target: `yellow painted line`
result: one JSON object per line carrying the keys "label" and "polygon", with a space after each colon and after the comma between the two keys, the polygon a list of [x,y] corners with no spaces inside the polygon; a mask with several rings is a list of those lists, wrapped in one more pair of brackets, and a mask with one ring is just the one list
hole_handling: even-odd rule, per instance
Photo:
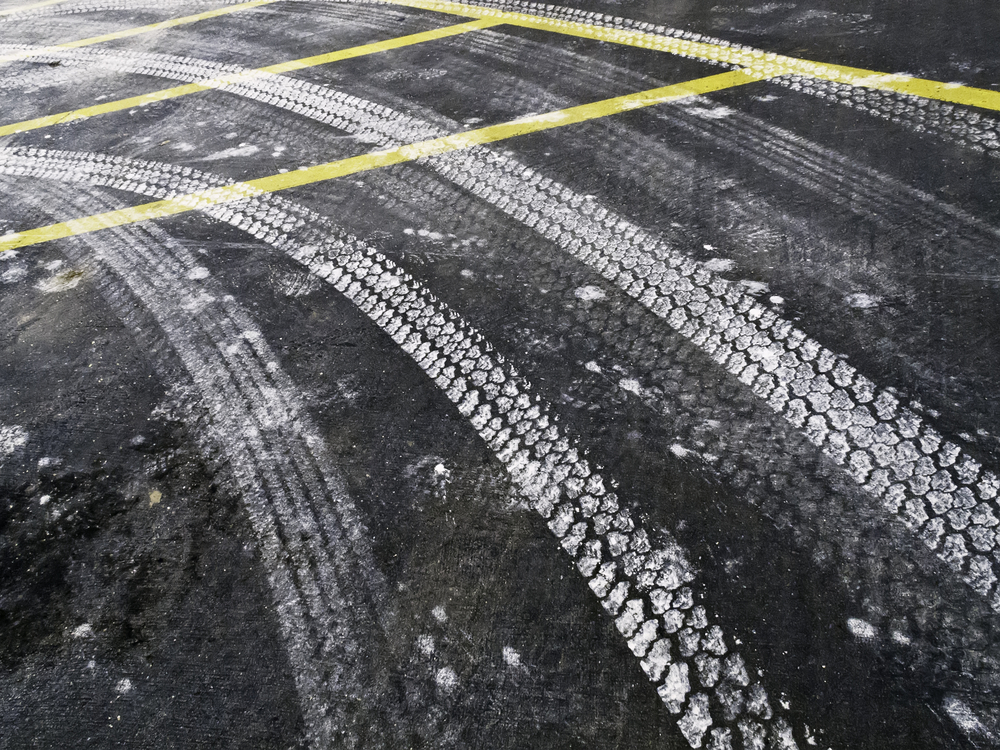
{"label": "yellow painted line", "polygon": [[396,49],[411,45],[458,35],[503,24],[502,21],[490,19],[478,19],[478,20],[456,25],[444,27],[384,41],[268,66],[258,70],[263,74],[281,74],[329,63]]}
{"label": "yellow painted line", "polygon": [[384,0],[392,4],[468,17],[497,19],[505,24],[682,55],[710,62],[726,63],[754,70],[767,77],[798,75],[854,86],[889,91],[986,109],[1000,111],[1000,92],[984,89],[807,60],[754,50],[748,50],[631,30],[607,28],[591,24],[548,18],[531,14],[501,11],[474,5],[443,0]]}
{"label": "yellow painted line", "polygon": [[0,63],[26,59],[39,54],[44,54],[66,49],[79,48],[176,27],[274,3],[279,0],[252,0],[246,2],[196,14],[167,20],[139,27],[132,28],[84,39],[67,42],[36,49],[20,51],[0,55]]}
{"label": "yellow painted line", "polygon": [[477,20],[471,22],[439,28],[406,36],[272,65],[238,74],[199,81],[145,94],[33,119],[0,126],[0,136],[33,130],[113,112],[129,109],[208,90],[223,88],[252,80],[408,46],[461,34],[497,25],[502,22],[489,20]]}
{"label": "yellow painted line", "polygon": [[45,1],[33,3],[24,4],[5,9],[0,11],[0,16],[5,16],[29,10],[54,5],[67,1],[65,0],[43,0]]}
{"label": "yellow painted line", "polygon": [[708,77],[515,120],[478,129],[370,153],[308,168],[197,192],[176,198],[149,203],[0,237],[0,252],[100,230],[178,214],[367,171],[582,122],[758,81],[760,76],[748,71],[738,70]]}

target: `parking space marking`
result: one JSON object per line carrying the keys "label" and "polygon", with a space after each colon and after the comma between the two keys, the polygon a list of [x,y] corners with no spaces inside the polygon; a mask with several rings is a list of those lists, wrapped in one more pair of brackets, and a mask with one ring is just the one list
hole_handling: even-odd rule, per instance
{"label": "parking space marking", "polygon": [[478,129],[373,152],[307,168],[221,187],[65,222],[0,237],[0,252],[109,228],[184,213],[255,196],[333,179],[340,177],[525,135],[759,81],[760,77],[747,71],[739,70],[523,118]]}
{"label": "parking space marking", "polygon": [[272,65],[238,74],[214,78],[69,111],[0,126],[0,137],[84,119],[103,114],[130,109],[213,89],[221,89],[270,75],[277,75],[330,63],[391,50],[457,35],[498,25],[503,22],[484,19],[438,28],[427,31]]}
{"label": "parking space marking", "polygon": [[894,92],[929,99],[1000,111],[1000,92],[954,84],[833,64],[811,61],[739,46],[729,46],[664,35],[563,20],[527,13],[503,11],[485,7],[442,0],[383,0],[391,4],[469,17],[500,19],[504,24],[671,53],[706,61],[734,65],[754,71],[766,77],[797,75],[853,86]]}
{"label": "parking space marking", "polygon": [[79,48],[167,29],[262,6],[271,4],[279,0],[251,0],[247,2],[216,9],[197,14],[175,18],[143,26],[126,29],[102,35],[53,45],[35,49],[8,53],[0,56],[0,63],[26,59],[36,55],[54,52],[59,50]]}
{"label": "parking space marking", "polygon": [[40,2],[25,4],[2,10],[0,10],[0,17],[38,8],[44,7],[66,2],[66,0],[45,0]]}

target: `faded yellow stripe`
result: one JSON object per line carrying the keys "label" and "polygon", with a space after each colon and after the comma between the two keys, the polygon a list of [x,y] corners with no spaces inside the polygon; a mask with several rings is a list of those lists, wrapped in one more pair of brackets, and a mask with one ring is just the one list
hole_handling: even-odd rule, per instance
{"label": "faded yellow stripe", "polygon": [[24,4],[5,9],[0,11],[0,16],[5,16],[29,10],[53,5],[65,2],[67,0],[43,0],[45,1],[33,3]]}
{"label": "faded yellow stripe", "polygon": [[0,237],[0,252],[123,225],[170,216],[251,197],[333,179],[339,177],[504,140],[510,138],[565,126],[692,96],[733,87],[760,80],[759,76],[743,71],[734,71],[708,77],[515,120],[504,123],[362,155],[308,168],[198,192],[172,199],[158,201]]}
{"label": "faded yellow stripe", "polygon": [[752,51],[636,31],[608,28],[595,25],[554,19],[523,13],[506,12],[474,5],[438,0],[384,0],[391,4],[469,17],[495,19],[505,24],[682,55],[706,61],[731,64],[753,70],[767,77],[798,75],[854,86],[889,91],[986,109],[1000,111],[1000,92],[832,64],[822,63],[758,51]]}
{"label": "faded yellow stripe", "polygon": [[249,2],[233,5],[197,14],[167,20],[151,24],[84,39],[57,44],[42,48],[8,53],[0,56],[0,63],[26,59],[36,55],[54,52],[65,49],[73,49],[158,31],[192,23],[270,4],[278,0],[253,0]]}
{"label": "faded yellow stripe", "polygon": [[386,51],[461,34],[497,25],[502,22],[483,19],[441,28],[292,61],[284,62],[234,75],[215,78],[169,88],[149,93],[6,125],[0,127],[0,136],[33,130],[113,112],[125,110],[208,90],[223,88],[268,76],[290,72],[329,63]]}

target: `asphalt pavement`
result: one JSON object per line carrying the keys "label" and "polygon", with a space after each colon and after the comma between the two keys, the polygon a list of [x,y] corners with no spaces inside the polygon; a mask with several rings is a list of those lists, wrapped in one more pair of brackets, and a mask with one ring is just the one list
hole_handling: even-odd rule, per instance
{"label": "asphalt pavement", "polygon": [[236,0],[0,0],[0,658],[0,748],[645,748],[893,750],[1000,747],[1000,200],[1000,8],[985,1],[624,2]]}

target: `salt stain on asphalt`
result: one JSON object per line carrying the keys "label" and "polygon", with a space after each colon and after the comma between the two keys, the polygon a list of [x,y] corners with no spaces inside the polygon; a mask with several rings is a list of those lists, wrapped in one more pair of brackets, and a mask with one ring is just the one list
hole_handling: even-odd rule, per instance
{"label": "salt stain on asphalt", "polygon": [[865,620],[854,618],[849,618],[847,624],[849,629],[854,636],[862,640],[869,641],[873,641],[877,639],[878,635],[876,628]]}
{"label": "salt stain on asphalt", "polygon": [[445,666],[438,670],[435,679],[437,685],[440,690],[445,693],[451,693],[458,685],[458,680],[457,675],[454,670],[450,667]]}
{"label": "salt stain on asphalt", "polygon": [[215,161],[252,156],[260,151],[260,147],[252,144],[242,143],[238,146],[215,152],[198,160],[200,161]]}
{"label": "salt stain on asphalt", "polygon": [[503,646],[503,658],[508,667],[515,668],[522,666],[521,656],[515,649],[509,646]]}
{"label": "salt stain on asphalt", "polygon": [[577,288],[574,295],[583,301],[593,301],[605,299],[607,295],[605,291],[599,287],[590,285]]}
{"label": "salt stain on asphalt", "polygon": [[61,272],[36,284],[36,288],[43,293],[48,294],[59,293],[71,290],[77,287],[83,278],[84,274],[81,270],[70,269]]}
{"label": "salt stain on asphalt", "polygon": [[851,307],[857,309],[869,309],[877,307],[881,301],[881,297],[860,293],[856,293],[847,296],[844,301]]}
{"label": "salt stain on asphalt", "polygon": [[28,437],[28,433],[18,426],[0,426],[0,456],[9,455],[13,453],[27,442]]}

